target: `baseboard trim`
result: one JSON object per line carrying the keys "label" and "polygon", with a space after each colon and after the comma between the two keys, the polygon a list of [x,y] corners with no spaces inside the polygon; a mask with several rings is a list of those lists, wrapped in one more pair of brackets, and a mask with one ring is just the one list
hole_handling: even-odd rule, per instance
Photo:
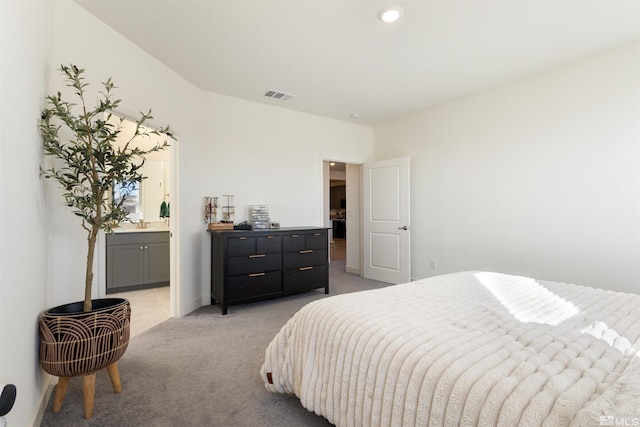
{"label": "baseboard trim", "polygon": [[34,415],[31,423],[31,427],[37,427],[41,425],[44,415],[47,409],[48,403],[53,392],[55,386],[57,382],[57,377],[46,374],[43,370],[43,375],[49,376],[48,382],[40,399],[40,402],[38,410]]}
{"label": "baseboard trim", "polygon": [[203,305],[204,297],[197,297],[185,304],[181,307],[182,311],[180,314],[179,312],[177,317],[182,317],[194,311],[199,308]]}
{"label": "baseboard trim", "polygon": [[357,275],[361,275],[359,267],[355,266],[346,265],[345,267],[345,271],[348,273]]}

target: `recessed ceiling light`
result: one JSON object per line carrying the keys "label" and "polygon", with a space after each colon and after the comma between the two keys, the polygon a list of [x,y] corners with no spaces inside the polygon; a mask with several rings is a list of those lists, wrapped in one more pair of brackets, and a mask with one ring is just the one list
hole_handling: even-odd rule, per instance
{"label": "recessed ceiling light", "polygon": [[397,21],[404,13],[403,9],[399,6],[391,6],[384,8],[379,12],[378,17],[381,21],[387,23],[391,23]]}
{"label": "recessed ceiling light", "polygon": [[360,114],[358,113],[353,113],[349,116],[354,119],[358,119],[360,116]]}
{"label": "recessed ceiling light", "polygon": [[330,166],[335,166],[335,162],[330,162]]}

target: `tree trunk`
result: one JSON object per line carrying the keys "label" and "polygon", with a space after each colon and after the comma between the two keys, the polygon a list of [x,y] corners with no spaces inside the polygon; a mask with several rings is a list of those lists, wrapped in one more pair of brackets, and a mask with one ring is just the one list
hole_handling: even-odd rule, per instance
{"label": "tree trunk", "polygon": [[87,254],[86,272],[85,281],[84,310],[86,312],[92,310],[92,293],[93,271],[93,264],[97,235],[99,229],[97,225],[93,224],[89,233],[87,240],[88,247]]}

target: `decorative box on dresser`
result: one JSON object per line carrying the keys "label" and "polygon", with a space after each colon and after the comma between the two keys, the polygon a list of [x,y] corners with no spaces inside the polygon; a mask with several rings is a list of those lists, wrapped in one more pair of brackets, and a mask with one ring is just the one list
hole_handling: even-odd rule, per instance
{"label": "decorative box on dresser", "polygon": [[227,306],[231,304],[254,301],[308,291],[318,288],[324,288],[325,294],[329,294],[328,247],[328,233],[326,228],[309,227],[262,230],[220,230],[208,231],[211,235],[211,304],[221,303],[222,314],[227,314]]}

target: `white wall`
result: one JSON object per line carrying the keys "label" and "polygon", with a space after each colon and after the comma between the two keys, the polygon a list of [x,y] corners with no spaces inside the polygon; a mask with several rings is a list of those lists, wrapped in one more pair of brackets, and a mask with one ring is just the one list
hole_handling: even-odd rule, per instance
{"label": "white wall", "polygon": [[35,421],[39,404],[47,390],[48,378],[39,369],[37,320],[39,313],[46,306],[47,237],[48,211],[44,195],[44,186],[38,171],[42,156],[41,144],[37,124],[44,98],[47,63],[46,58],[51,39],[50,6],[41,3],[0,1],[0,49],[2,56],[0,63],[0,298],[0,383],[16,384],[18,396],[14,408],[6,417],[8,426],[29,426]]}
{"label": "white wall", "polygon": [[[461,270],[492,270],[624,291],[640,292],[640,131],[640,47],[636,42],[509,84],[425,111],[375,128],[375,160],[411,155],[412,239],[413,277],[418,278]],[[437,260],[438,270],[430,270],[429,260]]]}

